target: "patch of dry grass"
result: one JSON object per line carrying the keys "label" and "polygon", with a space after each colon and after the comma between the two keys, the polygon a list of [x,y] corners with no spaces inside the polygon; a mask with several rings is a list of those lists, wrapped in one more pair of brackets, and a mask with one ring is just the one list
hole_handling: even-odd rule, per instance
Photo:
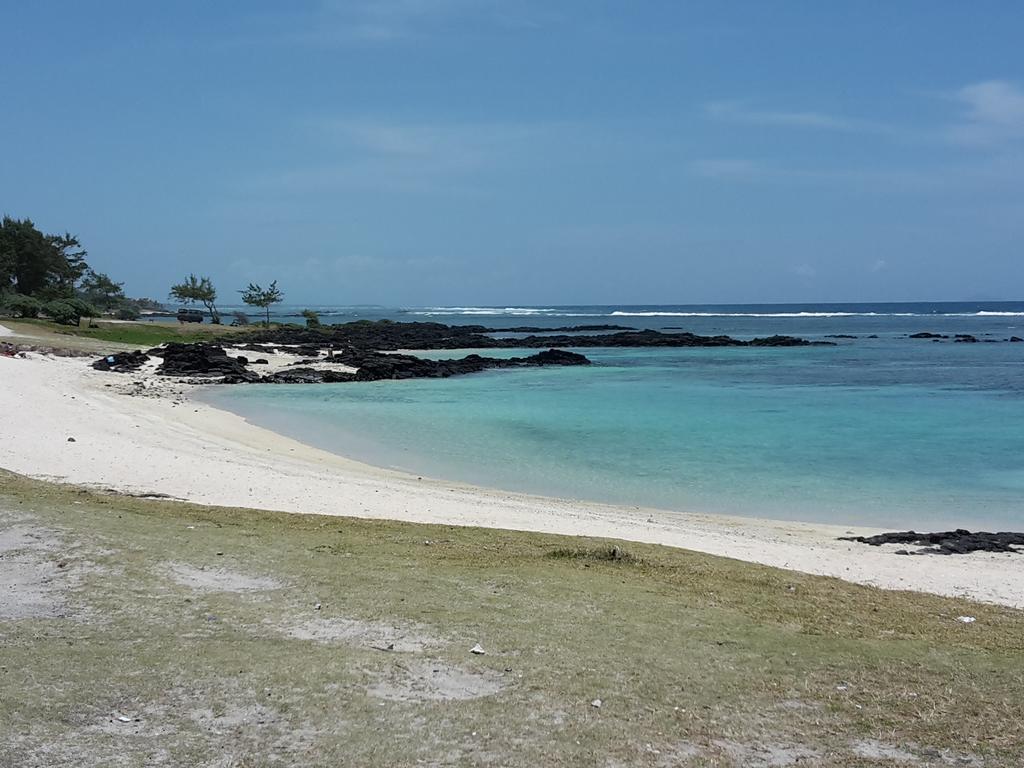
{"label": "patch of dry grass", "polygon": [[[891,592],[658,546],[511,532],[224,509],[97,494],[0,474],[0,511],[60,537],[39,556],[55,570],[57,557],[82,573],[63,593],[64,614],[0,622],[0,765],[102,764],[107,765],[600,765],[894,765],[893,755],[912,755],[920,765],[1017,766],[1024,757],[1019,703],[1024,697],[1024,612],[939,597]],[[973,625],[955,621],[963,613],[978,617]],[[469,653],[478,642],[486,654]]]}

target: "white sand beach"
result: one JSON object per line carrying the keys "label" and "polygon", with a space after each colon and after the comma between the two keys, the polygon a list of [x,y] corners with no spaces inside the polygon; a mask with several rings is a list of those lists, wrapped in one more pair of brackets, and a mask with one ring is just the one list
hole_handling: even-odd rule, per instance
{"label": "white sand beach", "polygon": [[839,535],[878,533],[869,529],[623,507],[497,491],[376,468],[314,448],[256,426],[235,415],[193,400],[193,387],[150,376],[96,372],[89,367],[90,358],[63,358],[27,352],[25,357],[0,357],[0,467],[32,477],[136,494],[160,494],[197,503],[285,511],[594,536],[668,545],[891,589],[918,590],[1024,608],[1024,559],[1014,555],[979,553],[963,556],[896,556],[893,547],[876,548],[835,540]]}

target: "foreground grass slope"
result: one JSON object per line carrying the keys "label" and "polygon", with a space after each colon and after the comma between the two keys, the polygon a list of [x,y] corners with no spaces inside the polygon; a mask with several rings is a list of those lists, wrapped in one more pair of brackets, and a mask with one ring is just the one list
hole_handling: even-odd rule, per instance
{"label": "foreground grass slope", "polygon": [[[256,512],[105,495],[0,474],[0,765],[249,766],[336,765],[562,765],[617,766],[952,765],[1017,766],[1024,758],[1020,703],[1024,698],[1024,612],[911,593],[886,592],[705,555],[634,543],[615,553],[610,542],[520,533]],[[469,652],[479,642],[487,654]]]}

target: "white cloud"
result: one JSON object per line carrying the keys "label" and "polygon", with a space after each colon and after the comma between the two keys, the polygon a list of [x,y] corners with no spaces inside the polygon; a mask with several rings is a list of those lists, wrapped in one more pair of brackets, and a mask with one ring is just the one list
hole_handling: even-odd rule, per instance
{"label": "white cloud", "polygon": [[977,146],[993,146],[1024,139],[1024,90],[1013,83],[999,80],[991,80],[967,85],[952,94],[952,98],[964,106],[965,112],[961,121],[948,129],[948,136],[955,142]]}
{"label": "white cloud", "polygon": [[809,278],[816,276],[817,272],[816,268],[811,265],[805,263],[797,265],[793,269],[793,271],[798,277]]}
{"label": "white cloud", "polygon": [[366,118],[329,118],[307,121],[300,126],[306,135],[306,144],[317,148],[316,159],[276,173],[263,180],[263,185],[298,193],[346,188],[372,189],[414,193],[478,194],[487,187],[480,182],[486,175],[524,167],[539,158],[549,156],[580,136],[579,128],[568,124],[453,121],[422,122]]}
{"label": "white cloud", "polygon": [[713,119],[728,122],[766,126],[778,126],[857,133],[891,134],[896,132],[892,127],[868,121],[847,118],[814,111],[791,111],[763,110],[751,108],[738,101],[717,101],[704,105],[705,114]]}
{"label": "white cloud", "polygon": [[873,273],[879,272],[883,270],[887,267],[887,262],[883,259],[879,259],[872,263],[869,267],[869,271]]}
{"label": "white cloud", "polygon": [[534,16],[526,11],[519,0],[322,0],[313,18],[313,29],[306,39],[326,43],[341,43],[346,41],[387,42],[430,35],[446,23],[473,20],[505,28],[534,28],[540,25]]}
{"label": "white cloud", "polygon": [[749,180],[764,177],[769,173],[765,167],[753,161],[735,158],[710,158],[694,161],[693,168],[697,174],[708,178],[730,180]]}

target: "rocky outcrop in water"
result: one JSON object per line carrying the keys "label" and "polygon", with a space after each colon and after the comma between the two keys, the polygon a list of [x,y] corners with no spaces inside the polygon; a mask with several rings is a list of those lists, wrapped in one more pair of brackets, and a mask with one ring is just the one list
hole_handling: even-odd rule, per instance
{"label": "rocky outcrop in water", "polygon": [[[243,356],[232,357],[220,346],[207,343],[172,343],[153,349],[148,354],[163,358],[157,374],[189,379],[214,378],[225,384],[254,383],[292,384],[333,383],[419,378],[444,378],[475,373],[490,369],[545,366],[568,366],[589,365],[591,361],[581,354],[561,350],[551,349],[529,356],[504,359],[471,355],[456,359],[430,360],[407,355],[350,349],[330,358],[317,358],[301,361],[291,368],[263,375],[248,369],[249,360]],[[135,370],[149,358],[145,353],[137,352],[111,355],[94,362],[93,366],[100,370]],[[357,368],[356,373],[311,367],[314,363],[320,365],[334,363]],[[265,359],[252,362],[267,364]]]}
{"label": "rocky outcrop in water", "polygon": [[[790,336],[775,336],[744,341],[727,336],[703,336],[687,332],[665,333],[653,330],[621,331],[597,334],[575,333],[592,327],[580,326],[572,327],[573,334],[540,332],[518,338],[502,337],[498,334],[514,332],[506,329],[490,329],[479,325],[451,326],[438,323],[376,321],[359,321],[318,329],[292,327],[257,330],[245,335],[244,339],[254,349],[265,349],[257,344],[300,345],[306,349],[355,349],[393,351],[403,349],[460,349],[533,348],[546,349],[562,347],[592,348],[599,347],[787,347],[835,344],[827,341],[812,341]],[[240,339],[236,336],[231,339],[236,342]]]}
{"label": "rocky outcrop in water", "polygon": [[[296,367],[263,376],[256,376],[255,383],[288,384],[344,383],[356,380],[356,375],[349,372],[343,372],[302,367]],[[243,383],[224,380],[224,383]]]}
{"label": "rocky outcrop in water", "polygon": [[595,332],[618,331],[635,331],[634,327],[609,324],[594,324],[590,325],[581,325],[553,327],[549,328],[534,326],[520,326],[503,328],[496,332],[507,333],[541,333],[564,332]]}
{"label": "rocky outcrop in water", "polygon": [[528,357],[506,359],[483,357],[475,354],[457,359],[429,360],[408,355],[373,353],[347,363],[359,365],[355,376],[356,381],[371,381],[387,379],[428,378],[443,378],[480,372],[489,369],[540,366],[565,366],[590,365],[590,360],[581,354],[559,350],[551,349]]}
{"label": "rocky outcrop in water", "polygon": [[[1024,342],[1024,340],[1016,336],[1001,339],[989,338],[980,339],[971,334],[960,333],[953,335],[953,343],[988,343],[1011,342],[1017,343]],[[928,332],[920,332],[909,335],[907,338],[914,339],[928,339],[934,341],[944,341],[950,339],[950,335]],[[992,335],[986,332],[985,336]]]}
{"label": "rocky outcrop in water", "polygon": [[840,540],[857,542],[875,546],[890,544],[919,545],[924,548],[914,551],[900,550],[896,554],[936,554],[941,555],[964,554],[979,551],[1005,553],[1024,553],[1024,550],[1014,548],[1024,546],[1024,533],[1010,532],[974,532],[964,529],[950,531],[927,533],[918,533],[914,531],[885,533],[873,536],[840,537]]}

